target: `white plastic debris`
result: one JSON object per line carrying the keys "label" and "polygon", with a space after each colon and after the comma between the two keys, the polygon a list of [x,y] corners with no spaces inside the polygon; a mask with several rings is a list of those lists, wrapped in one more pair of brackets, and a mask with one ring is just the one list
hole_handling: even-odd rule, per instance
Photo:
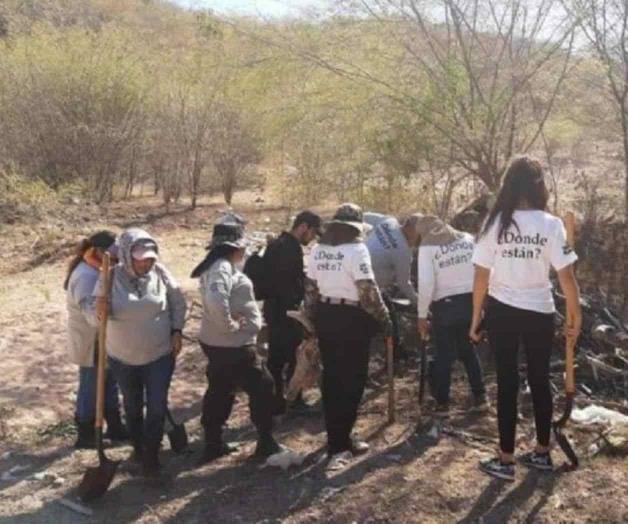
{"label": "white plastic debris", "polygon": [[42,471],[37,473],[33,474],[31,478],[38,481],[50,481],[56,484],[64,484],[64,479],[60,477],[56,474],[52,472],[46,471]]}
{"label": "white plastic debris", "polygon": [[12,452],[10,451],[5,451],[0,457],[0,459],[4,460],[8,459],[12,456]]}
{"label": "white plastic debris", "polygon": [[278,467],[285,471],[292,466],[301,466],[305,458],[305,455],[296,452],[287,448],[283,448],[282,451],[269,456],[263,466]]}
{"label": "white plastic debris", "polygon": [[597,405],[590,405],[583,409],[574,409],[571,415],[571,419],[577,423],[588,424],[623,425],[628,426],[628,416],[622,414],[622,413]]}
{"label": "white plastic debris", "polygon": [[440,424],[438,423],[434,423],[434,424],[428,433],[428,437],[435,439],[439,438],[440,434]]}

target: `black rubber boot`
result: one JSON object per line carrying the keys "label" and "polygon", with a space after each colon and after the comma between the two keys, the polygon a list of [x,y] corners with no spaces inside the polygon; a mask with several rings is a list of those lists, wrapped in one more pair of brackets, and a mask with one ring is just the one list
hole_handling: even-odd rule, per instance
{"label": "black rubber boot", "polygon": [[74,445],[75,449],[95,449],[96,447],[95,429],[94,424],[94,419],[86,422],[80,422],[76,420],[77,435],[77,439]]}
{"label": "black rubber boot", "polygon": [[274,437],[269,433],[265,433],[267,434],[259,435],[254,455],[257,458],[266,458],[272,455],[281,451],[280,445],[275,441]]}
{"label": "black rubber boot", "polygon": [[162,480],[162,469],[159,460],[159,452],[160,446],[152,444],[145,444],[142,457],[142,474],[144,478],[151,480]]}
{"label": "black rubber boot", "polygon": [[107,425],[107,429],[104,435],[104,437],[114,442],[124,442],[129,440],[130,436],[126,426],[122,422],[119,411],[105,412],[105,417]]}
{"label": "black rubber boot", "polygon": [[237,446],[224,443],[222,437],[222,429],[205,428],[204,432],[205,442],[202,453],[196,464],[199,467],[211,462],[223,456],[225,456],[237,450]]}

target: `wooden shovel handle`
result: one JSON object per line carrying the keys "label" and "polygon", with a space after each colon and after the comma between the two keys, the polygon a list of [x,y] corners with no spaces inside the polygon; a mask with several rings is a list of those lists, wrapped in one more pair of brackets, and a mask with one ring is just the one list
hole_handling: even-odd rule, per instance
{"label": "wooden shovel handle", "polygon": [[387,370],[388,374],[388,423],[395,423],[395,395],[394,372],[394,361],[393,357],[394,351],[393,337],[386,337]]}
{"label": "wooden shovel handle", "polygon": [[[574,374],[575,359],[574,352],[575,354],[576,339],[570,337],[566,339],[565,354],[565,388],[567,394],[573,394],[575,391],[575,372]],[[575,234],[576,224],[574,212],[568,211],[564,218],[564,222],[568,244],[573,248],[575,247]],[[568,311],[566,314],[566,324],[571,327],[573,324],[573,319]]]}
{"label": "wooden shovel handle", "polygon": [[103,310],[102,315],[99,321],[98,346],[97,371],[96,421],[95,426],[97,429],[102,428],[104,416],[105,388],[106,366],[106,331],[108,316],[108,310],[110,287],[110,253],[104,253],[101,269],[101,276],[104,293],[104,300],[107,307]]}

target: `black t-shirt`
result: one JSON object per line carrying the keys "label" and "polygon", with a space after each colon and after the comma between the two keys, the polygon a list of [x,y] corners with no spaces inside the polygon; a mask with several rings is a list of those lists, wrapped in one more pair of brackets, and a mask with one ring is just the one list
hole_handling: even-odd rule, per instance
{"label": "black t-shirt", "polygon": [[297,308],[304,298],[304,273],[303,250],[298,240],[291,233],[283,232],[280,236],[269,244],[264,256],[265,265],[269,280],[268,293],[268,298],[283,309],[292,309]]}

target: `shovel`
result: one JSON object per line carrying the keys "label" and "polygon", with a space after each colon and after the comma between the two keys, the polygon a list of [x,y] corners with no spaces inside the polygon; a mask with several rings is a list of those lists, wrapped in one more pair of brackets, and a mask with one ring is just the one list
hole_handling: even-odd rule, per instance
{"label": "shovel", "polygon": [[167,409],[166,414],[167,420],[171,428],[166,432],[169,440],[171,449],[176,453],[180,453],[187,449],[188,445],[188,436],[184,424],[178,424],[175,422],[169,409]]}
{"label": "shovel", "polygon": [[395,422],[395,395],[394,372],[394,363],[393,361],[394,345],[392,337],[386,337],[387,362],[388,380],[388,423],[391,424]]}
{"label": "shovel", "polygon": [[[97,374],[96,418],[95,423],[96,440],[99,462],[99,466],[88,468],[78,488],[78,494],[83,503],[99,498],[106,492],[112,481],[120,461],[112,461],[106,457],[103,447],[103,429],[105,386],[105,377],[106,329],[108,313],[108,308],[105,308],[99,323]],[[105,252],[101,272],[103,282],[105,304],[109,304],[110,280],[110,255]]]}
{"label": "shovel", "polygon": [[[578,458],[571,444],[567,438],[562,432],[571,415],[574,401],[575,393],[574,360],[575,347],[577,340],[571,336],[566,339],[565,356],[565,407],[562,417],[558,420],[553,422],[552,426],[555,437],[558,444],[570,462],[573,469],[577,468],[579,464]],[[575,218],[573,213],[569,212],[565,217],[565,224],[568,242],[573,248],[575,235]],[[569,316],[565,319],[569,326],[573,320]]]}
{"label": "shovel", "polygon": [[422,406],[423,405],[425,390],[425,384],[427,372],[427,343],[428,339],[423,337],[424,336],[419,335],[420,366],[419,387],[419,405]]}

